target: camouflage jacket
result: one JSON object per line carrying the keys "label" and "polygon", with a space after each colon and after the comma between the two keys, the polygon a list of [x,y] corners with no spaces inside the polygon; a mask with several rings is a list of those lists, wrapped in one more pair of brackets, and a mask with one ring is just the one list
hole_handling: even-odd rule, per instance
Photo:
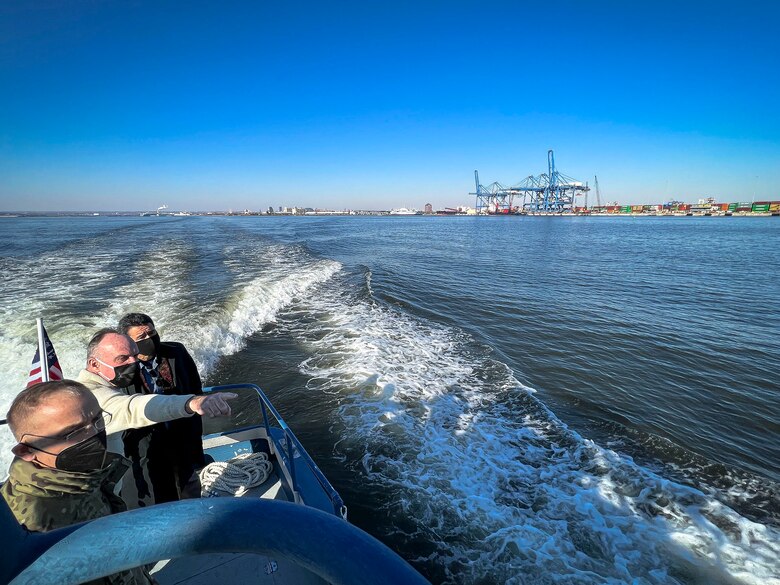
{"label": "camouflage jacket", "polygon": [[[104,469],[94,473],[79,473],[39,467],[31,462],[15,458],[10,466],[8,479],[0,488],[0,494],[5,499],[18,522],[31,531],[44,532],[126,510],[125,505],[113,491],[115,483],[123,476],[129,466],[129,462],[121,456],[108,454],[113,460]],[[90,582],[96,585],[148,585],[152,582],[143,569],[133,569]]]}

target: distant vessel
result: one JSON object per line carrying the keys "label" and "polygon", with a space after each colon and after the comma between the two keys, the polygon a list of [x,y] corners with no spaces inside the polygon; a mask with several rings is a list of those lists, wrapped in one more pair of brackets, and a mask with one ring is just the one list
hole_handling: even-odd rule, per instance
{"label": "distant vessel", "polygon": [[142,217],[147,217],[155,215],[157,216],[166,215],[168,215],[160,212],[164,210],[169,208],[168,207],[167,205],[163,204],[163,205],[157,208],[156,212],[143,212],[139,215]]}
{"label": "distant vessel", "polygon": [[417,215],[419,212],[413,209],[410,209],[403,207],[402,208],[394,209],[389,212],[390,215]]}

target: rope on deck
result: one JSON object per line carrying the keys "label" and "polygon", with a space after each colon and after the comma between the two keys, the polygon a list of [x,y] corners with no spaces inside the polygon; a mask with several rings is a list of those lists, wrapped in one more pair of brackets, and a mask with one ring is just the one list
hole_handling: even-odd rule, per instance
{"label": "rope on deck", "polygon": [[268,479],[273,468],[273,466],[265,452],[241,454],[225,462],[215,462],[204,467],[200,473],[201,497],[217,497],[227,493],[237,497],[243,496],[252,488],[260,485]]}

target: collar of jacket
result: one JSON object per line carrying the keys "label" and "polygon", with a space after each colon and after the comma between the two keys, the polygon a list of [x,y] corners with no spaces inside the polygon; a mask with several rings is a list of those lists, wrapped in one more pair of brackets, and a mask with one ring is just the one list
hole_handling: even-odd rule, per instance
{"label": "collar of jacket", "polygon": [[80,382],[84,384],[89,388],[93,388],[96,386],[102,386],[114,390],[121,390],[114,386],[109,382],[97,374],[84,369],[79,372],[77,379]]}
{"label": "collar of jacket", "polygon": [[109,463],[103,469],[87,473],[83,473],[40,467],[31,462],[18,458],[14,459],[9,470],[8,482],[16,491],[38,497],[59,497],[65,494],[79,494],[91,492],[99,489],[105,483],[116,483],[124,474],[130,466],[130,461],[115,453],[107,452],[107,459]]}

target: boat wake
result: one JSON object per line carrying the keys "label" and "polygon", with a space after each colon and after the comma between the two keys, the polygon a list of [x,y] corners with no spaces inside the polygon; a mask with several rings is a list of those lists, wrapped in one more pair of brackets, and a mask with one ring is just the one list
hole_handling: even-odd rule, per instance
{"label": "boat wake", "polygon": [[334,279],[307,298],[306,308],[317,315],[316,325],[288,323],[289,331],[306,344],[313,355],[299,366],[311,380],[310,389],[339,395],[343,438],[337,447],[347,460],[360,462],[358,470],[377,493],[385,493],[378,519],[391,542],[435,580],[451,583],[554,583],[762,583],[776,575],[780,556],[780,533],[775,529],[749,520],[704,492],[668,480],[570,430],[512,375],[511,371],[457,330],[417,319],[395,307],[384,305]]}

